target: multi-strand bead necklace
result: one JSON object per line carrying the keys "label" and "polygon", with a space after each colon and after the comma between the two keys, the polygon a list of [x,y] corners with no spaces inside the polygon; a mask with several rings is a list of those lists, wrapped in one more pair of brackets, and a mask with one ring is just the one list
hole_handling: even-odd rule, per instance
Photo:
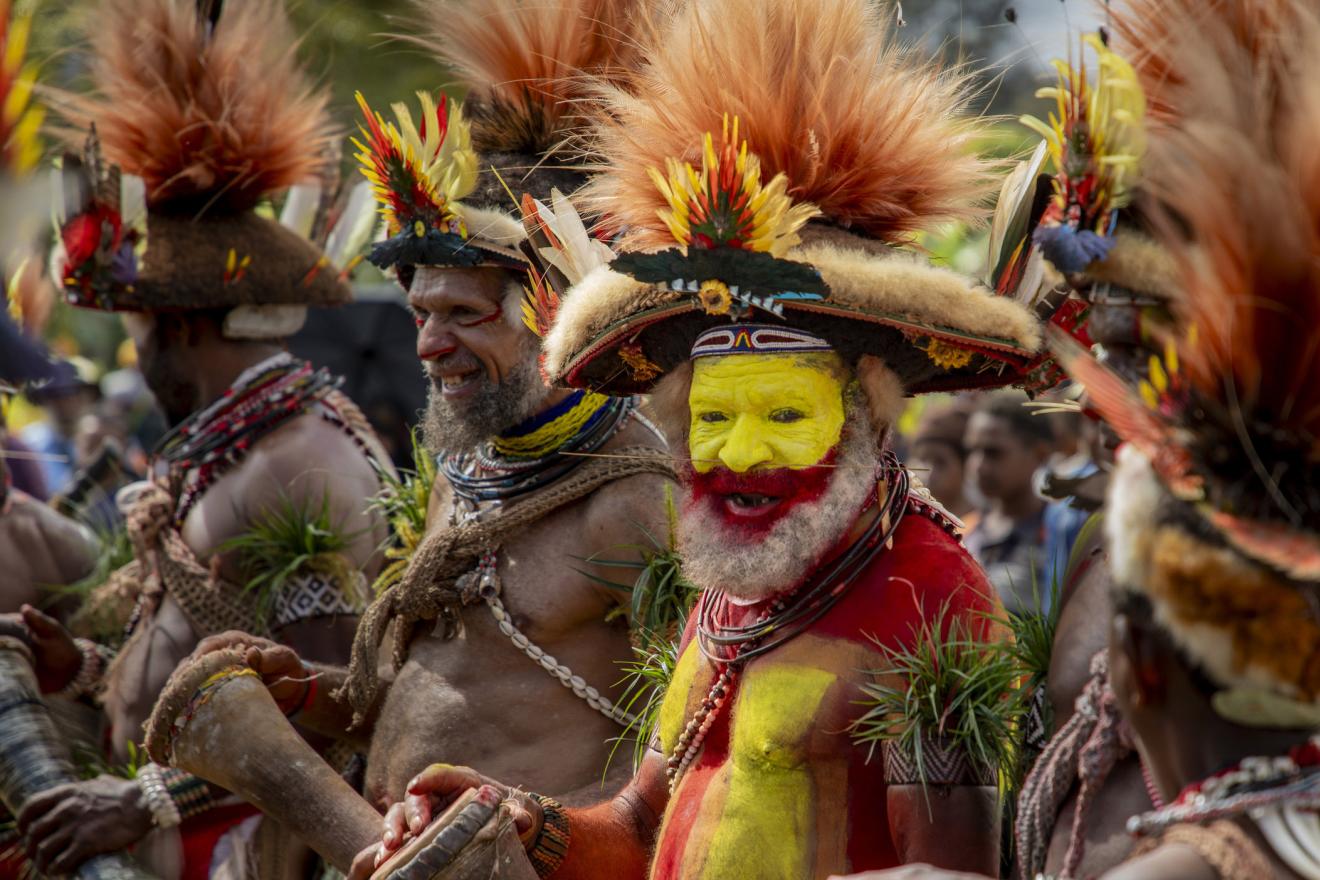
{"label": "multi-strand bead necklace", "polygon": [[[446,454],[439,459],[440,468],[457,497],[471,503],[509,500],[540,489],[563,477],[584,461],[584,456],[597,452],[622,428],[636,407],[636,398],[607,397],[578,391],[566,401],[510,432],[512,445],[500,438],[478,449]],[[537,442],[527,442],[527,438],[536,438]]]}
{"label": "multi-strand bead necklace", "polygon": [[216,480],[245,457],[255,443],[290,419],[306,412],[339,385],[342,380],[282,352],[244,371],[217,400],[187,418],[168,433],[157,448],[156,458],[169,464],[172,478],[179,481],[175,521],[182,522],[192,507]]}
{"label": "multi-strand bead necklace", "polygon": [[1198,823],[1245,814],[1254,814],[1272,807],[1292,807],[1305,810],[1320,810],[1320,737],[1312,737],[1308,742],[1293,749],[1287,755],[1247,757],[1223,771],[1184,789],[1173,804],[1128,819],[1127,830],[1133,835],[1146,836],[1180,823]]}

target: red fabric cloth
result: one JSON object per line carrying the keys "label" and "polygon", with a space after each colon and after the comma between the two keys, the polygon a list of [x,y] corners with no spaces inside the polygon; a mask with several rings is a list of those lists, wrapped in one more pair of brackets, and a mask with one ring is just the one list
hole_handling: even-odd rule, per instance
{"label": "red fabric cloth", "polygon": [[187,819],[179,827],[183,851],[183,867],[180,880],[208,880],[211,870],[213,854],[219,839],[226,833],[245,820],[260,813],[253,805],[244,803],[217,807]]}

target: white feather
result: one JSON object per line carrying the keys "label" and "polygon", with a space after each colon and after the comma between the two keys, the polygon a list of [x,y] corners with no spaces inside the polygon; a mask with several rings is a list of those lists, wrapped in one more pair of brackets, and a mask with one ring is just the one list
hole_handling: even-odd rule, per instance
{"label": "white feather", "polygon": [[375,231],[378,214],[370,183],[362,180],[353,188],[342,214],[327,237],[325,253],[334,265],[342,268],[363,250]]}

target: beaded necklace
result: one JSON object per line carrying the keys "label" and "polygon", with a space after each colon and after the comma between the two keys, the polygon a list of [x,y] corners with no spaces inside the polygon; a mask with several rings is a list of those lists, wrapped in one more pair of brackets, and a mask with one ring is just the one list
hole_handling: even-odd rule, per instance
{"label": "beaded necklace", "polygon": [[507,459],[530,459],[541,458],[554,452],[579,433],[594,419],[600,418],[605,411],[606,396],[593,392],[576,390],[556,406],[536,415],[492,440],[491,444],[495,452]]}
{"label": "beaded necklace", "polygon": [[622,428],[637,406],[635,398],[605,398],[561,445],[541,457],[532,459],[513,459],[499,454],[490,442],[475,450],[444,454],[439,459],[439,467],[458,498],[471,503],[509,500],[542,488],[565,476],[584,460],[582,455],[598,451]]}
{"label": "beaded necklace", "polygon": [[1286,807],[1303,810],[1320,810],[1320,736],[1314,736],[1306,743],[1290,750],[1287,755],[1247,757],[1227,769],[1186,787],[1171,805],[1132,817],[1128,820],[1127,831],[1134,836],[1148,836],[1180,823],[1198,823],[1250,813],[1254,815],[1270,808]]}
{"label": "beaded necklace", "polygon": [[833,607],[891,539],[909,506],[909,484],[907,472],[890,452],[885,454],[881,470],[892,475],[882,509],[860,538],[815,577],[790,595],[776,599],[748,626],[723,626],[715,620],[716,609],[726,600],[723,592],[704,591],[699,602],[696,638],[700,651],[719,670],[714,683],[681,733],[667,762],[667,775],[671,794],[697,754],[730,694],[738,673],[749,661],[780,646],[810,628]]}
{"label": "beaded necklace", "polygon": [[257,441],[290,419],[306,412],[343,381],[323,370],[313,370],[312,365],[281,352],[244,371],[217,400],[190,416],[170,431],[158,445],[155,458],[168,464],[178,499],[174,522],[181,523],[195,504],[216,480],[240,461]]}

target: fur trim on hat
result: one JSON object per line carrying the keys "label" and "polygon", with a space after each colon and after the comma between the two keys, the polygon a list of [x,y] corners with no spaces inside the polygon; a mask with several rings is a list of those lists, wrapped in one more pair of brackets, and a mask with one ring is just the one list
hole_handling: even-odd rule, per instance
{"label": "fur trim on hat", "polygon": [[[793,250],[788,257],[815,265],[831,289],[826,303],[860,311],[859,325],[867,314],[928,328],[989,339],[1026,351],[1036,351],[1041,341],[1037,323],[1027,311],[1013,301],[977,287],[953,271],[929,265],[916,255],[878,245],[880,252],[816,241]],[[544,342],[547,374],[557,379],[562,378],[570,362],[612,325],[648,309],[683,301],[688,294],[641,282],[603,266],[592,271],[562,300],[554,323]]]}
{"label": "fur trim on hat", "polygon": [[1170,252],[1150,237],[1131,229],[1120,229],[1115,236],[1115,242],[1105,259],[1090,264],[1084,274],[1094,282],[1115,284],[1132,291],[1168,301],[1176,297],[1179,280],[1179,270]]}
{"label": "fur trim on hat", "polygon": [[679,301],[686,295],[655,285],[641,283],[626,275],[614,271],[603,265],[593,270],[562,299],[554,322],[543,343],[546,373],[556,380],[562,377],[570,361],[607,327],[641,310]]}
{"label": "fur trim on hat", "polygon": [[790,253],[789,258],[809,263],[818,269],[830,288],[829,301],[872,314],[888,314],[928,326],[1007,341],[1029,351],[1036,351],[1042,342],[1037,321],[1016,302],[973,285],[969,279],[948,269],[932,266],[914,253],[892,250],[882,257],[855,247],[820,242],[804,244]]}
{"label": "fur trim on hat", "polygon": [[1129,444],[1118,449],[1115,468],[1109,484],[1104,525],[1109,548],[1109,564],[1115,586],[1120,590],[1138,590],[1149,567],[1151,551],[1150,542],[1155,530],[1157,512],[1166,495],[1146,458]]}
{"label": "fur trim on hat", "polygon": [[520,261],[524,259],[518,248],[519,243],[526,237],[523,225],[509,214],[495,209],[477,207],[464,203],[454,203],[454,212],[461,217],[467,229],[468,237],[482,248]]}
{"label": "fur trim on hat", "polygon": [[1166,517],[1170,499],[1145,458],[1128,445],[1120,449],[1117,467],[1111,480],[1105,522],[1114,590],[1144,595],[1151,603],[1155,619],[1189,661],[1203,669],[1222,688],[1259,691],[1312,703],[1320,696],[1320,629],[1302,589],[1227,547],[1212,545]]}

